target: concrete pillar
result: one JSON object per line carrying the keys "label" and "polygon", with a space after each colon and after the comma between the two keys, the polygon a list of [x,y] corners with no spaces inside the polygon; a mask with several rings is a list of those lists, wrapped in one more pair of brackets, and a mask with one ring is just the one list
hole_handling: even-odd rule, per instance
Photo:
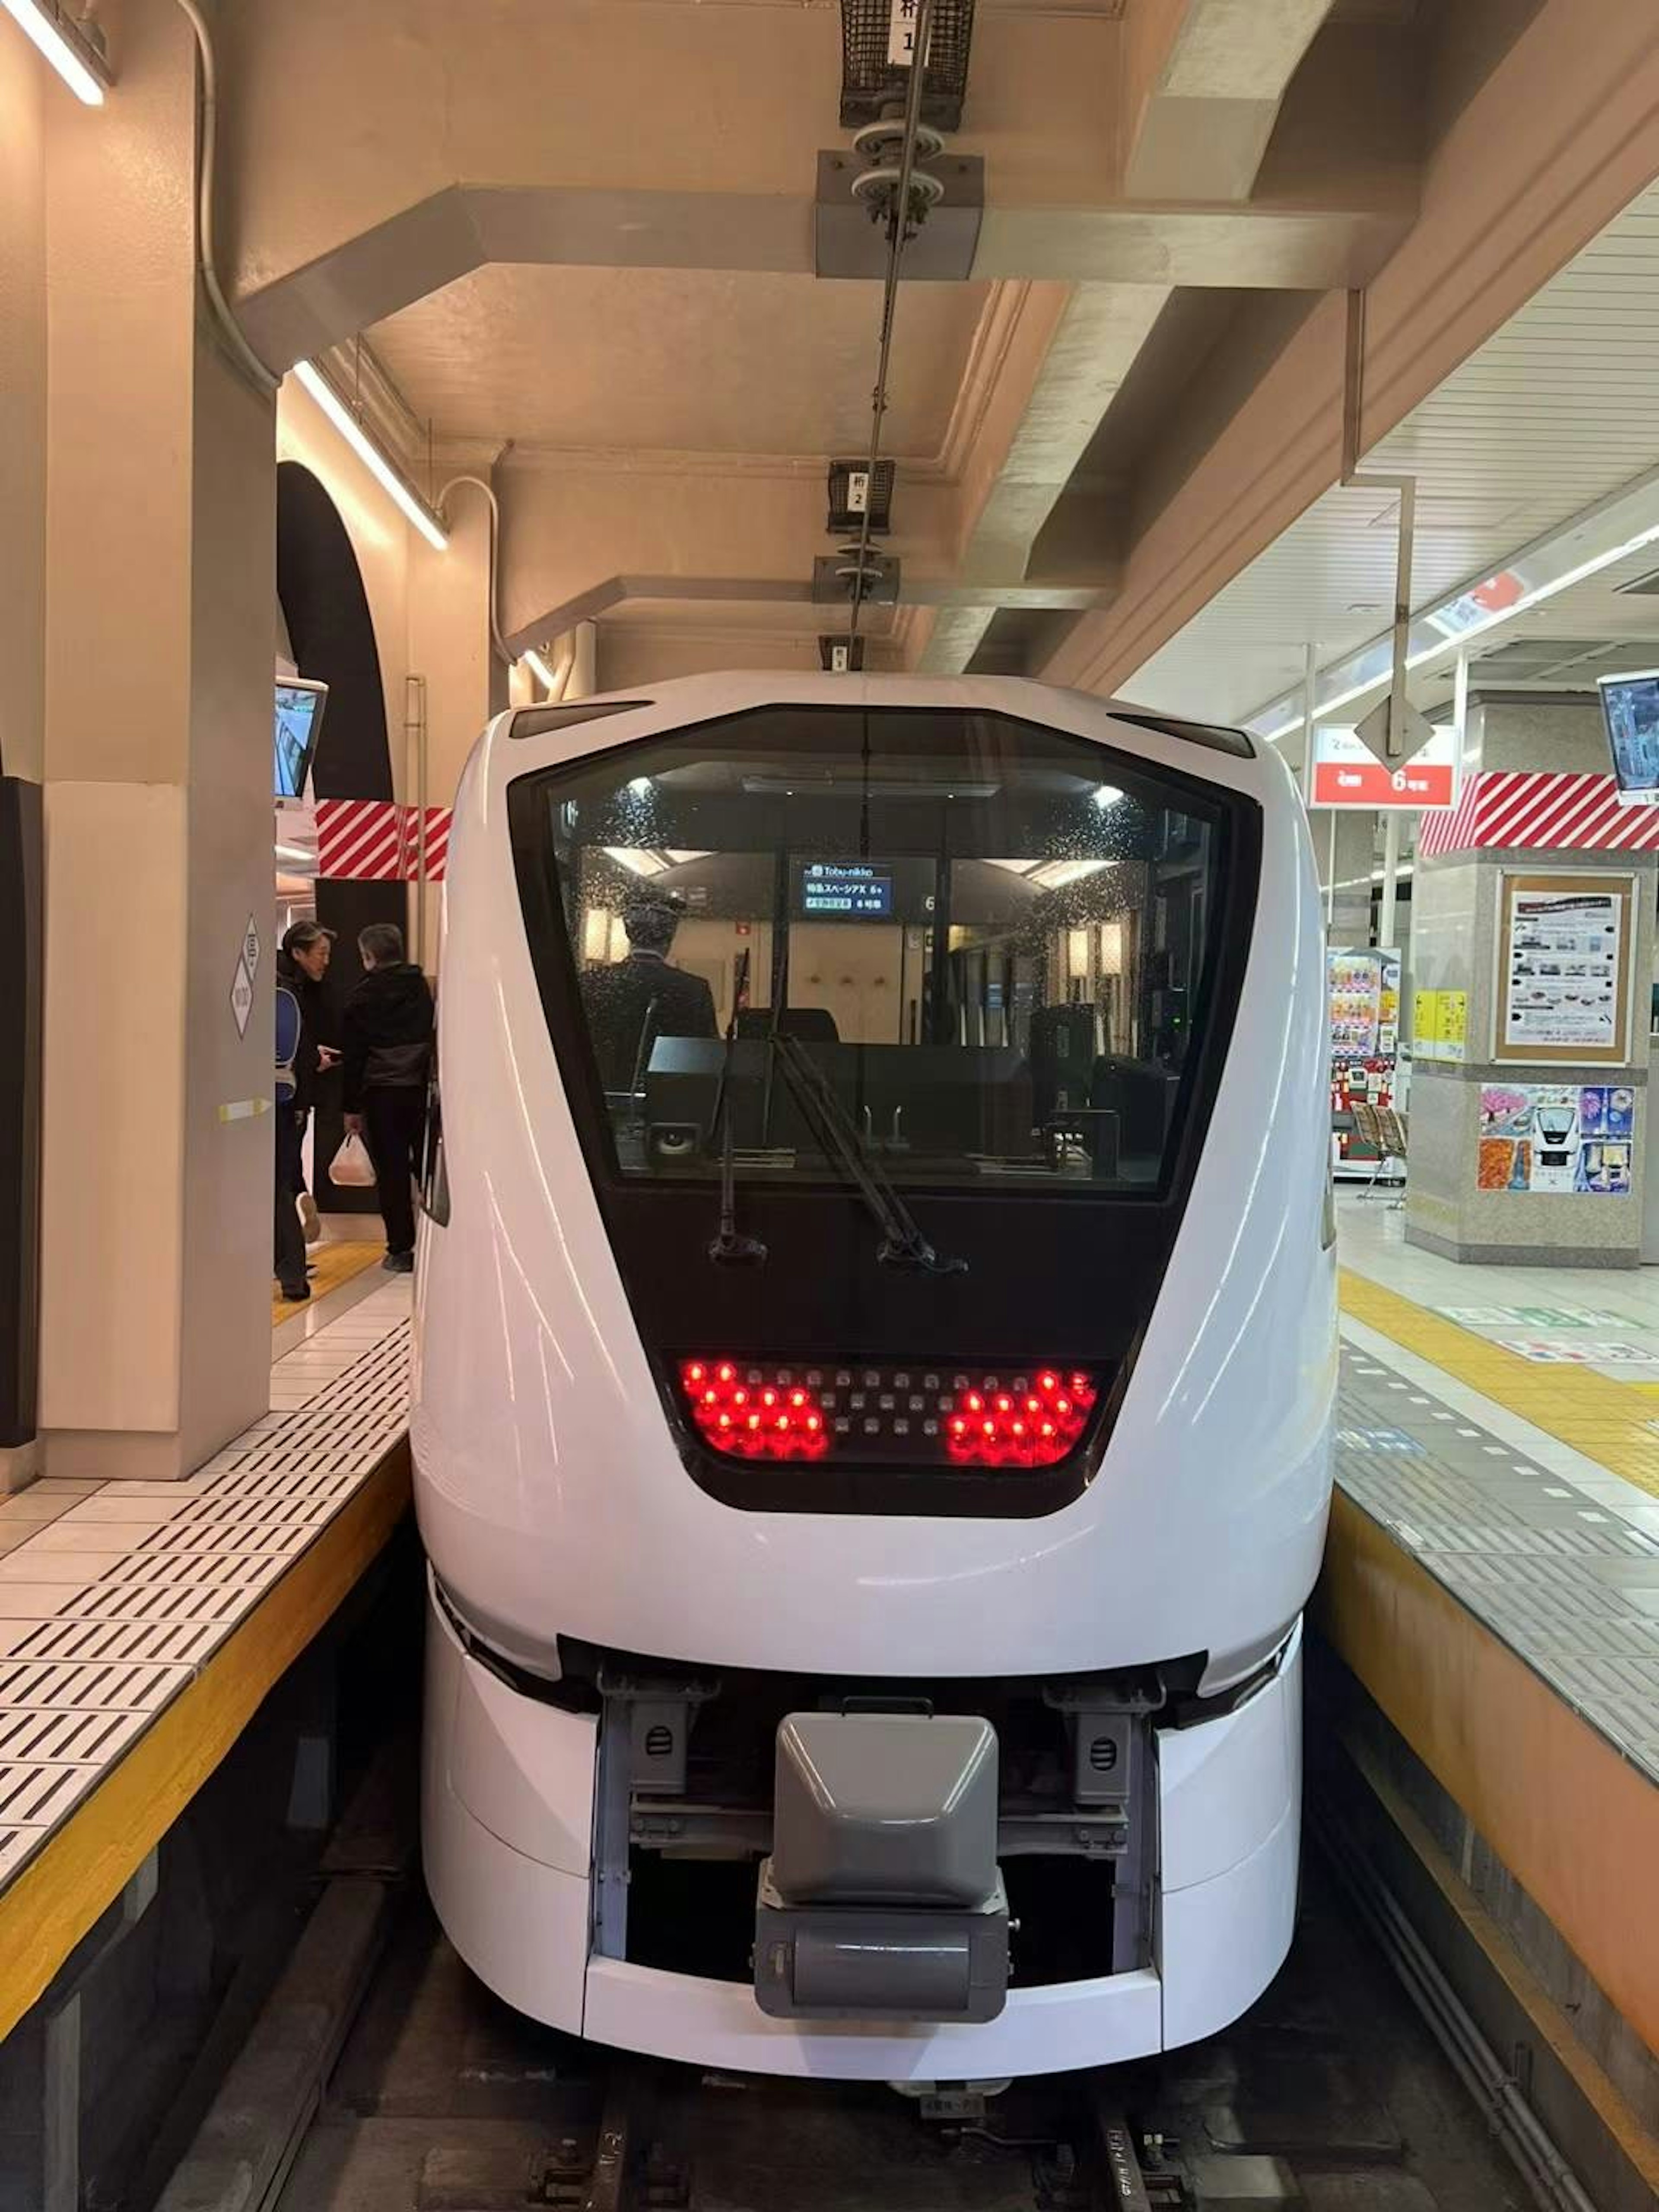
{"label": "concrete pillar", "polygon": [[[1457,1260],[1520,1265],[1618,1267],[1639,1265],[1648,1092],[1650,981],[1653,972],[1656,863],[1653,857],[1621,853],[1494,849],[1418,861],[1413,885],[1413,991],[1462,991],[1468,994],[1466,1058],[1461,1062],[1413,1057],[1405,1232],[1407,1241]],[[1619,1065],[1557,1061],[1546,1065],[1495,1062],[1498,958],[1505,872],[1634,878],[1628,1060]],[[1480,1188],[1482,1091],[1546,1086],[1615,1086],[1633,1092],[1632,1170],[1628,1195]],[[1607,753],[1598,708],[1591,698],[1491,694],[1469,700],[1469,736],[1475,764],[1487,770],[1608,771]]]}
{"label": "concrete pillar", "polygon": [[[46,948],[40,1418],[49,1473],[163,1477],[187,1473],[268,1404],[271,1213],[271,700],[274,588],[273,407],[233,369],[198,317],[194,253],[195,73],[190,26],[171,0],[134,0],[123,12],[120,86],[95,115],[57,102],[48,114],[46,669]],[[231,1004],[238,955],[252,918],[260,945],[252,1015],[240,1032]]]}
{"label": "concrete pillar", "polygon": [[36,1468],[40,990],[43,968],[40,800],[45,709],[46,387],[46,384],[45,165],[46,70],[23,40],[0,38],[0,932],[8,951],[0,975],[0,1493],[30,1479]]}
{"label": "concrete pillar", "polygon": [[1329,903],[1328,945],[1335,948],[1364,948],[1371,942],[1371,902],[1376,819],[1370,811],[1350,812],[1336,810],[1317,810],[1310,816],[1322,888],[1328,891],[1334,882],[1334,894]]}

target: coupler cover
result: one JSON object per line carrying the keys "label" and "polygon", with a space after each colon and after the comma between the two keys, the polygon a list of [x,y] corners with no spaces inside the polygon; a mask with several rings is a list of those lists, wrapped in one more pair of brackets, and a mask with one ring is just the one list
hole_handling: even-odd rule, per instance
{"label": "coupler cover", "polygon": [[996,1861],[998,1771],[996,1732],[980,1717],[882,1713],[805,1713],[787,1716],[776,1735],[773,1855],[762,1864],[757,1910],[756,1991],[762,2009],[776,2016],[980,2021],[996,2017],[1004,2007],[1008,1974],[1008,1909]]}

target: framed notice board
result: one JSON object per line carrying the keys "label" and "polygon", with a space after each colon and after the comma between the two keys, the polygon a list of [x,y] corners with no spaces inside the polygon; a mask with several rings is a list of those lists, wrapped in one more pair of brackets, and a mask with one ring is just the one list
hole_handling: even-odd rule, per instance
{"label": "framed notice board", "polygon": [[1534,874],[1506,872],[1500,878],[1492,1061],[1497,1063],[1627,1066],[1631,1044],[1631,985],[1636,934],[1635,878],[1617,873]]}

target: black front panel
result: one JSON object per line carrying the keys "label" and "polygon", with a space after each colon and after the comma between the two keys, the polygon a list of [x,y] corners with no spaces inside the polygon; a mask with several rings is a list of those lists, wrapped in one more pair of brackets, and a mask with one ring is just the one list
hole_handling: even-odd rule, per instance
{"label": "black front panel", "polygon": [[[1260,813],[1253,802],[1044,728],[981,715],[787,708],[703,726],[518,780],[508,790],[512,837],[532,957],[573,1113],[625,1285],[690,1472],[716,1497],[756,1509],[1030,1516],[1075,1498],[1096,1467],[1158,1291],[1209,1118],[1248,955],[1259,868]],[[931,1408],[946,1430],[871,1437],[866,1422],[913,1409],[813,1399],[824,1425],[775,1455],[707,1434],[685,1393],[686,1363],[730,1363],[743,1374],[876,1372],[878,1402],[914,1370],[943,1377],[934,1398],[1056,1370],[1087,1376],[1091,1417],[1059,1454],[1000,1430],[977,1455],[947,1428],[963,1407]],[[856,1185],[861,1161],[908,1212],[941,1267],[908,1265]],[[716,1260],[725,1212],[747,1263]]]}

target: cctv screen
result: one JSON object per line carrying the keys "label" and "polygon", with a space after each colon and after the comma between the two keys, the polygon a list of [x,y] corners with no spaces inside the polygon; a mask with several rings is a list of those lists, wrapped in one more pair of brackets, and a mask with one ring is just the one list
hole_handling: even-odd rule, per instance
{"label": "cctv screen", "polygon": [[297,799],[302,798],[313,757],[322,708],[326,695],[325,687],[277,683],[275,690],[274,792],[277,799]]}
{"label": "cctv screen", "polygon": [[1601,679],[1600,690],[1616,777],[1621,796],[1649,802],[1659,801],[1659,671]]}

